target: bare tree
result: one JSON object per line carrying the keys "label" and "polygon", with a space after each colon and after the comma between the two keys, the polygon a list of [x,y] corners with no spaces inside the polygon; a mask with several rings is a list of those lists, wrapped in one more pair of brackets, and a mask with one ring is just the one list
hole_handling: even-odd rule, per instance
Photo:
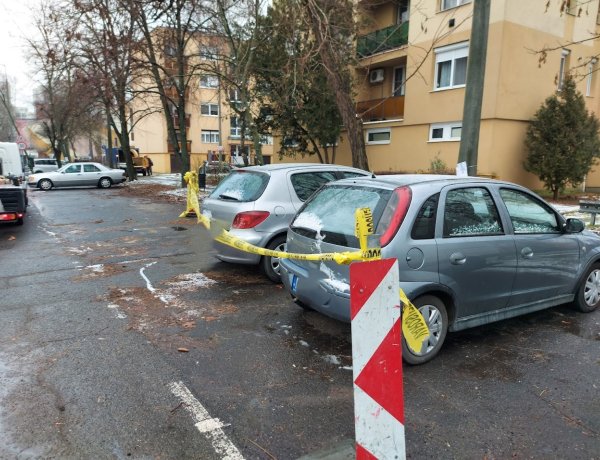
{"label": "bare tree", "polygon": [[6,77],[2,82],[0,79],[0,140],[5,141],[14,141],[18,130],[14,118],[14,108],[11,101],[11,85]]}
{"label": "bare tree", "polygon": [[[180,159],[183,172],[190,170],[190,155],[187,129],[189,121],[190,88],[196,88],[203,69],[199,54],[202,40],[202,32],[210,14],[204,2],[200,0],[173,0],[167,3],[154,0],[139,0],[131,3],[138,26],[143,37],[143,46],[136,57],[146,72],[145,86],[141,90],[148,96],[154,95],[158,100],[166,121],[169,141],[175,155]],[[182,175],[182,186],[185,184]]]}
{"label": "bare tree", "polygon": [[87,131],[95,115],[92,109],[95,101],[89,90],[89,80],[80,70],[75,42],[73,17],[64,14],[65,4],[47,1],[42,3],[39,14],[35,19],[38,35],[34,38],[27,39],[32,56],[38,67],[38,81],[40,85],[35,103],[40,125],[39,133],[47,138],[55,157],[60,164],[63,156],[68,156],[73,139]]}

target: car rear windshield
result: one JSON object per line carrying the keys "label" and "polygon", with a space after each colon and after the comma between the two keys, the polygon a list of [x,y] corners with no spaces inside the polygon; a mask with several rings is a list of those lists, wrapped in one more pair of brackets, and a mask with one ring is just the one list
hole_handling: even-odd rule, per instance
{"label": "car rear windshield", "polygon": [[244,202],[254,201],[260,197],[264,191],[269,181],[269,175],[260,172],[246,171],[234,171],[222,180],[211,194],[210,198],[225,200]]}
{"label": "car rear windshield", "polygon": [[322,189],[307,202],[297,215],[291,225],[292,230],[299,234],[333,244],[354,248],[359,248],[359,242],[355,235],[355,212],[357,208],[370,207],[373,217],[373,224],[377,228],[379,221],[392,192],[388,190],[373,188],[339,185],[330,185]]}

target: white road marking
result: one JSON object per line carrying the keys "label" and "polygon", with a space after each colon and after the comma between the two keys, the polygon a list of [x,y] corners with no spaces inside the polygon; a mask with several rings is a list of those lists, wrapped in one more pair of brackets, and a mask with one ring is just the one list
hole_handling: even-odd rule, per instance
{"label": "white road marking", "polygon": [[207,438],[211,443],[216,453],[224,460],[243,460],[244,458],[240,452],[229,439],[222,429],[225,425],[217,418],[212,418],[204,406],[197,400],[186,386],[181,382],[172,382],[169,386],[172,393],[180,400],[191,415],[199,432],[205,434]]}
{"label": "white road marking", "polygon": [[[148,277],[144,274],[145,269],[157,263],[158,262],[154,261],[145,265],[145,266],[141,268],[139,272],[140,272],[141,277],[145,280],[147,289],[154,294],[157,290],[153,286]],[[168,299],[165,296],[159,295],[156,296],[165,304],[168,305],[169,303]]]}

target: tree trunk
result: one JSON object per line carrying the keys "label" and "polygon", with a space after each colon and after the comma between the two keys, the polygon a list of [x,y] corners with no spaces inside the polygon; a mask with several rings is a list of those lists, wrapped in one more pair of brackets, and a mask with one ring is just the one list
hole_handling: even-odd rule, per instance
{"label": "tree trunk", "polygon": [[335,95],[335,99],[347,133],[352,155],[352,166],[366,170],[369,170],[363,133],[363,124],[361,119],[356,116],[355,104],[352,98],[352,90],[349,72],[349,64],[345,56],[340,56],[339,53],[345,51],[336,51],[327,16],[322,14],[321,10],[314,0],[302,0],[318,49],[321,60],[325,67],[328,82]]}

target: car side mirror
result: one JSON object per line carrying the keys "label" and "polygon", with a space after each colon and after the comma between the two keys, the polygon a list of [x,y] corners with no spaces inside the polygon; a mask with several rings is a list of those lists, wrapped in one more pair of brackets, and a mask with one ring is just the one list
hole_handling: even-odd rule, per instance
{"label": "car side mirror", "polygon": [[582,220],[574,218],[569,218],[566,222],[564,229],[566,233],[579,233],[583,231],[585,227],[585,223]]}

